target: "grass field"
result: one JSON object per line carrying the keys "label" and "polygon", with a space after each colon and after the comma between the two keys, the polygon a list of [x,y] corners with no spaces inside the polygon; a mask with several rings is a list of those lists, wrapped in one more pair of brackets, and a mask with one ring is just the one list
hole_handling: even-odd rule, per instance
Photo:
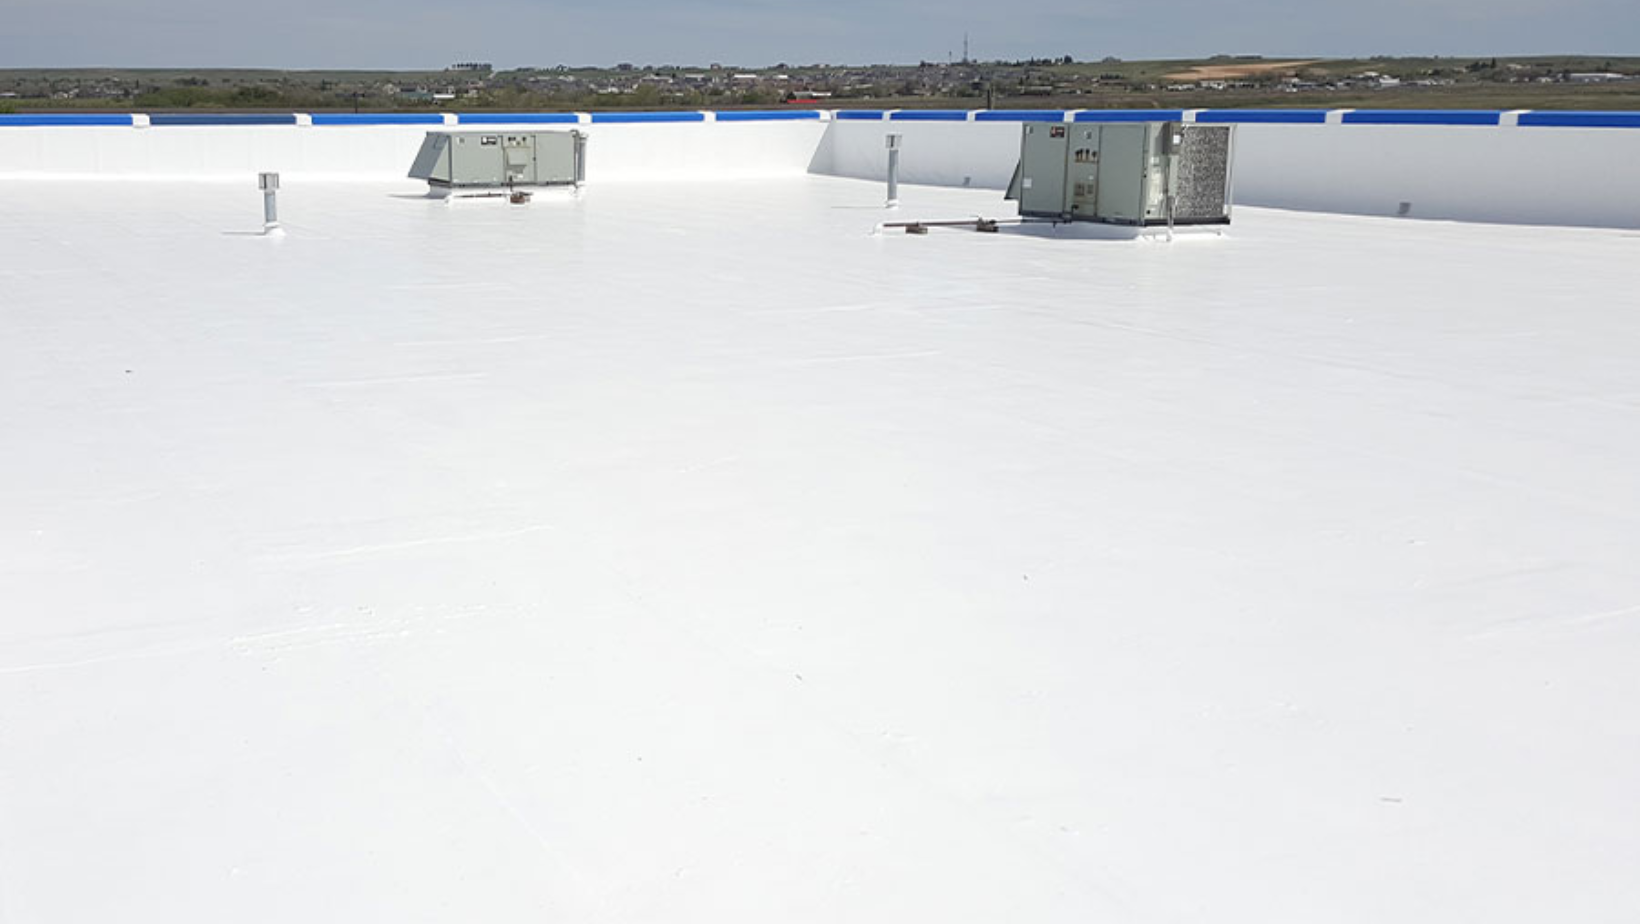
{"label": "grass field", "polygon": [[[0,70],[0,111],[152,111],[519,110],[685,109],[766,106],[815,91],[825,92],[820,105],[843,107],[953,108],[1124,108],[1237,108],[1248,107],[1640,110],[1640,58],[1551,56],[1500,58],[1386,58],[1269,60],[1253,57],[1081,62],[993,62],[945,65],[803,66],[743,72],[732,68],[645,67],[524,69],[504,72],[426,71],[120,69]],[[1570,74],[1610,72],[1630,78],[1608,82],[1576,82]],[[1371,86],[1369,74],[1401,81],[1395,86]]]}

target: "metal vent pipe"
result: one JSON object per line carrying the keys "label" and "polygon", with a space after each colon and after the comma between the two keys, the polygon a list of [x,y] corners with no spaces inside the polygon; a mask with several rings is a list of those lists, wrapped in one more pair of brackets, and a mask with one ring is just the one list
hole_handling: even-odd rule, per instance
{"label": "metal vent pipe", "polygon": [[891,133],[886,136],[886,147],[888,152],[887,171],[887,196],[886,207],[892,208],[898,206],[898,180],[900,145],[902,135],[898,133]]}
{"label": "metal vent pipe", "polygon": [[264,231],[272,231],[279,227],[277,208],[277,191],[280,184],[278,172],[261,172],[259,176],[259,188],[263,191],[264,205]]}

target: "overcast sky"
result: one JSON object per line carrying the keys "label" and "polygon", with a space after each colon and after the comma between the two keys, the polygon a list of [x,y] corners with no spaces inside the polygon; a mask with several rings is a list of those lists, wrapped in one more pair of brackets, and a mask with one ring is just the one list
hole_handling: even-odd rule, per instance
{"label": "overcast sky", "polygon": [[1172,0],[1146,3],[1135,0],[940,0],[783,2],[779,0],[287,0],[271,4],[231,0],[0,0],[0,67],[122,66],[436,69],[457,61],[489,61],[502,68],[525,66],[638,64],[911,63],[960,56],[965,31],[976,59],[1071,55],[1079,59],[1192,57],[1223,53],[1316,56],[1578,53],[1612,55],[1640,53],[1640,0]]}

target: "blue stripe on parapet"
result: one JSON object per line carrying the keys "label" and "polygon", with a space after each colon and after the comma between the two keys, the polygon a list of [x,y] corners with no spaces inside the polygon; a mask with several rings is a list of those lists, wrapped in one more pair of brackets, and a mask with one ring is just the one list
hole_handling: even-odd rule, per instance
{"label": "blue stripe on parapet", "polygon": [[1149,110],[1091,110],[1078,112],[1073,116],[1075,122],[1152,122],[1179,121],[1182,117],[1183,111],[1178,109],[1153,109]]}
{"label": "blue stripe on parapet", "polygon": [[820,120],[820,111],[794,109],[792,110],[743,110],[717,111],[714,118],[719,122],[783,121],[792,120]]}
{"label": "blue stripe on parapet", "polygon": [[134,120],[130,114],[73,114],[26,113],[22,114],[0,114],[0,127],[8,126],[21,127],[61,126],[133,126]]}
{"label": "blue stripe on parapet", "polygon": [[1343,113],[1342,120],[1346,124],[1490,126],[1499,125],[1501,113],[1497,111],[1449,110],[1355,110]]}
{"label": "blue stripe on parapet", "polygon": [[1517,125],[1535,127],[1589,127],[1612,128],[1640,128],[1640,112],[1533,112],[1520,114]]}
{"label": "blue stripe on parapet", "polygon": [[591,122],[596,123],[665,123],[702,122],[706,119],[703,113],[696,111],[655,112],[651,111],[636,111],[632,112],[596,112],[591,114]]}
{"label": "blue stripe on parapet", "polygon": [[1327,110],[1250,110],[1205,110],[1198,113],[1195,118],[1196,123],[1286,124],[1325,124]]}
{"label": "blue stripe on parapet", "polygon": [[458,124],[574,124],[578,122],[578,116],[574,113],[465,113],[457,115]]}
{"label": "blue stripe on parapet", "polygon": [[329,125],[411,125],[444,124],[442,115],[435,113],[312,113],[312,122],[314,126]]}
{"label": "blue stripe on parapet", "polygon": [[856,120],[867,121],[879,121],[884,118],[885,110],[841,110],[836,112],[834,119],[847,121]]}
{"label": "blue stripe on parapet", "polygon": [[296,114],[275,113],[236,114],[218,113],[157,113],[149,117],[151,126],[232,126],[255,125],[296,125]]}
{"label": "blue stripe on parapet", "polygon": [[969,113],[965,110],[905,110],[891,113],[889,119],[896,121],[967,121]]}
{"label": "blue stripe on parapet", "polygon": [[1062,122],[1065,118],[1062,110],[984,110],[976,113],[974,121],[991,122]]}

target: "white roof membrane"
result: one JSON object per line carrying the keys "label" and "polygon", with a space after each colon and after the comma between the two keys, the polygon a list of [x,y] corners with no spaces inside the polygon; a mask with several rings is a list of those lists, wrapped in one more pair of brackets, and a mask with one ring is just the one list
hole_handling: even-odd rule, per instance
{"label": "white roof membrane", "polygon": [[1635,734],[1640,561],[1640,316],[1631,310],[1633,232],[1449,224],[1238,209],[1228,234],[1162,244],[936,230],[925,236],[870,233],[880,219],[1004,214],[997,192],[902,186],[903,207],[886,214],[879,184],[819,176],[764,181],[608,185],[528,204],[428,202],[416,183],[285,184],[282,238],[262,238],[255,186],[0,181],[0,602],[0,920],[1146,921],[1625,921],[1640,907],[1640,737]]}

